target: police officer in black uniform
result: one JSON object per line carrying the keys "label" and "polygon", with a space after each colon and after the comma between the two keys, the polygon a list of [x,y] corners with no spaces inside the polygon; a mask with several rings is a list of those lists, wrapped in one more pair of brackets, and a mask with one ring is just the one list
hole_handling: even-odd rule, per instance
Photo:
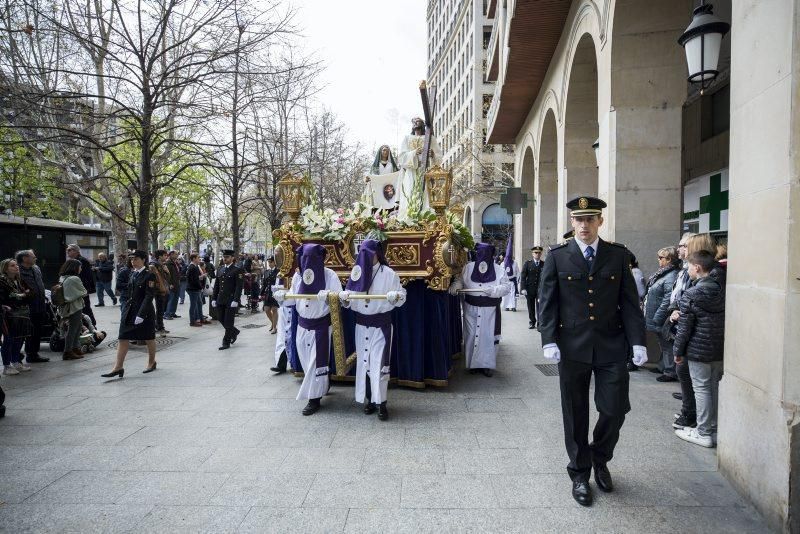
{"label": "police officer in black uniform", "polygon": [[234,264],[234,251],[226,248],[223,252],[223,260],[224,264],[217,272],[213,291],[212,304],[217,310],[218,319],[225,329],[225,334],[219,350],[226,350],[235,342],[240,332],[234,325],[234,320],[243,288],[244,276],[244,271]]}
{"label": "police officer in black uniform", "polygon": [[[640,309],[637,289],[629,267],[629,251],[622,245],[605,241],[597,236],[603,222],[602,211],[606,203],[594,197],[579,197],[568,202],[575,237],[550,248],[540,279],[539,302],[539,325],[545,358],[559,362],[560,389],[566,449],[570,460],[567,470],[573,482],[572,497],[583,506],[592,505],[592,493],[589,484],[590,472],[594,469],[596,485],[604,492],[613,491],[613,483],[606,464],[611,460],[626,413],[630,411],[627,363],[629,347],[633,346],[634,362],[646,362],[644,318]],[[594,429],[592,444],[588,441],[590,385],[593,374],[595,382],[595,404],[600,417]]]}
{"label": "police officer in black uniform", "polygon": [[543,249],[541,246],[535,246],[531,248],[532,258],[524,263],[521,274],[521,283],[522,293],[526,296],[529,318],[529,329],[535,328],[537,320],[536,317],[536,305],[540,276],[543,266],[543,262],[541,256]]}

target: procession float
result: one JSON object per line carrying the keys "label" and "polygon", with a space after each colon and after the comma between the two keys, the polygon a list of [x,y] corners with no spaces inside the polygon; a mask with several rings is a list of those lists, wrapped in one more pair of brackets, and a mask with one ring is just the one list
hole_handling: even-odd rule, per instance
{"label": "procession float", "polygon": [[[450,206],[452,181],[452,173],[436,165],[423,173],[422,190],[427,202],[401,216],[394,210],[377,209],[367,202],[358,201],[349,209],[321,209],[315,205],[308,180],[289,174],[279,182],[279,191],[288,220],[273,232],[276,262],[282,283],[287,287],[298,265],[297,248],[306,243],[321,244],[327,251],[325,266],[333,270],[344,284],[350,275],[361,242],[368,237],[382,241],[387,262],[398,274],[407,292],[406,304],[393,311],[393,331],[391,353],[391,376],[394,383],[409,387],[447,386],[453,360],[461,354],[462,328],[459,300],[447,293],[452,278],[458,275],[467,260],[467,252],[474,245],[469,231],[461,224],[463,209],[459,205]],[[331,360],[332,380],[352,381],[355,363],[354,318],[351,311],[340,307],[337,295],[330,294],[330,302],[333,336]],[[295,355],[290,350],[289,361],[296,375],[302,376],[302,371]]]}

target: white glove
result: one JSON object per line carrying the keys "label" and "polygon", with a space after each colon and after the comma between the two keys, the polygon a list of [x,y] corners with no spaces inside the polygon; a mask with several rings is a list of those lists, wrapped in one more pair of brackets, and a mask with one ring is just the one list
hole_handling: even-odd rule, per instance
{"label": "white glove", "polygon": [[549,360],[556,361],[554,362],[559,362],[561,358],[560,350],[556,343],[551,343],[543,346],[544,357]]}
{"label": "white glove", "polygon": [[339,299],[343,302],[345,302],[349,301],[351,295],[351,291],[347,290],[344,290],[338,293]]}
{"label": "white glove", "polygon": [[331,291],[327,290],[320,290],[317,295],[317,300],[320,302],[326,302]]}
{"label": "white glove", "polygon": [[396,291],[391,291],[387,292],[387,299],[389,303],[393,305],[397,303],[399,301],[400,297],[400,293]]}
{"label": "white glove", "polygon": [[211,303],[212,307],[217,307],[217,303],[216,300],[213,300]]}
{"label": "white glove", "polygon": [[455,279],[451,284],[448,290],[449,294],[453,296],[458,296],[458,291],[463,288],[463,282],[459,279]]}
{"label": "white glove", "polygon": [[230,305],[231,308],[237,308],[239,306],[239,302],[237,301],[232,301]]}
{"label": "white glove", "polygon": [[527,290],[523,289],[521,292],[521,293],[523,296],[527,296]]}
{"label": "white glove", "polygon": [[136,318],[135,316],[134,324],[137,325],[142,324],[144,321],[145,320],[141,317],[137,316]]}
{"label": "white glove", "polygon": [[647,363],[648,359],[647,350],[645,346],[637,345],[633,345],[633,357],[632,359],[635,366],[641,366]]}
{"label": "white glove", "polygon": [[285,299],[286,293],[287,295],[287,290],[283,289],[278,289],[273,292],[273,296],[277,302],[282,303]]}

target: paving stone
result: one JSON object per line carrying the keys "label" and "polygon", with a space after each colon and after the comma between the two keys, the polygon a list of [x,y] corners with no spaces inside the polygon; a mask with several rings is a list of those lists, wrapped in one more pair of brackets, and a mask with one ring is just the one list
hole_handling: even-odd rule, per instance
{"label": "paving stone", "polygon": [[348,512],[346,508],[337,509],[320,507],[308,508],[283,508],[253,507],[239,526],[239,531],[246,533],[272,533],[281,534],[287,532],[301,532],[305,534],[325,534],[342,532]]}
{"label": "paving stone", "polygon": [[[211,502],[217,505],[234,506],[296,507],[302,505],[315,478],[316,474],[292,473],[234,473],[225,482],[216,494],[212,498]],[[325,505],[331,504],[326,500]]]}
{"label": "paving stone", "polygon": [[65,470],[46,471],[36,470],[15,470],[0,473],[0,502],[7,504],[13,504],[20,503],[29,497],[65,475],[69,472]]}
{"label": "paving stone", "polygon": [[135,478],[135,484],[128,488],[117,502],[124,503],[156,504],[161,505],[205,505],[210,504],[213,497],[230,475],[226,473],[214,473],[160,472],[140,473],[132,473]]}
{"label": "paving stone", "polygon": [[148,446],[142,448],[126,461],[119,464],[116,470],[145,472],[156,471],[194,471],[201,470],[201,466],[214,454],[215,448],[211,447],[185,447],[163,446]]}
{"label": "paving stone", "polygon": [[401,507],[406,508],[493,508],[498,506],[492,486],[491,479],[488,475],[407,475],[403,478]]}
{"label": "paving stone", "polygon": [[528,472],[530,468],[521,452],[517,449],[460,449],[443,450],[446,474],[520,474]]}
{"label": "paving stone", "polygon": [[[141,482],[141,475],[137,473],[131,473],[107,471],[71,471],[43,489],[31,498],[32,501],[39,502],[70,504],[115,504],[122,503],[123,496],[137,484]],[[140,501],[133,504],[147,504]]]}
{"label": "paving stone", "polygon": [[366,452],[361,472],[367,474],[432,474],[437,473],[444,474],[445,466],[443,451],[438,448],[404,448],[392,449],[388,448],[378,449],[369,448]]}
{"label": "paving stone", "polygon": [[232,447],[219,447],[202,464],[199,469],[203,471],[230,472],[275,472],[279,471],[290,452],[289,448],[275,448],[253,447],[248,448]]}
{"label": "paving stone", "polygon": [[141,533],[205,533],[212,534],[237,532],[239,526],[249,511],[250,507],[244,506],[157,506],[136,526],[135,531]]}
{"label": "paving stone", "polygon": [[360,471],[365,455],[365,449],[306,448],[290,450],[281,468],[283,472],[314,473],[355,473]]}
{"label": "paving stone", "polygon": [[31,503],[27,502],[19,505],[8,505],[0,507],[0,532],[19,533],[29,532],[36,533],[75,533],[102,532],[130,532],[150,511],[154,507],[145,505],[82,504],[78,507],[74,504],[63,504],[51,502],[41,502]]}
{"label": "paving stone", "polygon": [[400,506],[401,488],[401,478],[393,475],[373,474],[331,473],[317,475],[302,505],[306,508],[311,508],[323,505],[338,507],[361,508],[391,508]]}

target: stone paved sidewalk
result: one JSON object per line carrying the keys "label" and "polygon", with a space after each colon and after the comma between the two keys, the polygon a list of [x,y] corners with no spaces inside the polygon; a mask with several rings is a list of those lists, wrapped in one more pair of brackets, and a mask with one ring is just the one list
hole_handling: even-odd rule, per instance
{"label": "stone paved sidewalk", "polygon": [[[632,406],[611,468],[617,490],[610,495],[596,493],[595,507],[584,510],[571,499],[564,452],[557,377],[544,375],[533,364],[543,364],[539,335],[527,329],[527,313],[506,311],[497,372],[493,378],[466,374],[460,361],[456,364],[449,389],[418,391],[394,387],[389,393],[390,421],[365,416],[353,401],[353,386],[334,386],[318,415],[301,417],[302,402],[294,400],[300,382],[289,375],[272,376],[274,337],[264,328],[244,329],[234,349],[218,352],[221,327],[188,328],[188,299],[179,319],[167,323],[175,343],[158,354],[159,369],[143,376],[144,352],[131,351],[123,380],[106,381],[98,376],[111,368],[114,352],[106,346],[83,361],[63,362],[59,357],[20,376],[3,377],[0,383],[7,393],[8,414],[0,423],[0,530],[4,532],[460,532],[765,532],[764,523],[717,472],[716,452],[682,442],[673,435],[670,425],[677,403],[670,398],[675,384],[659,384],[649,372],[632,373]],[[96,308],[102,325],[115,337],[119,308]],[[244,315],[237,324],[265,324],[264,314]]]}

